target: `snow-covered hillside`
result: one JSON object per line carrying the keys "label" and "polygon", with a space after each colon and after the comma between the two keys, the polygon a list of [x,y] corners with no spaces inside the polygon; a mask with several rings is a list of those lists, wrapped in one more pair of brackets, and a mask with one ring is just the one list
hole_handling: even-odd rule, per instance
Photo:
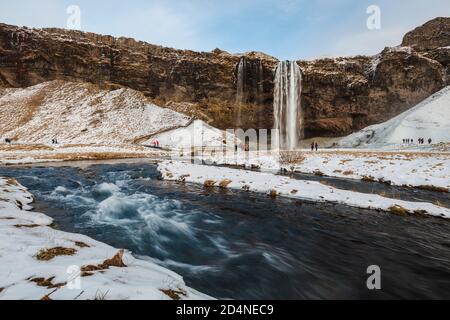
{"label": "snow-covered hillside", "polygon": [[155,140],[158,140],[161,146],[173,149],[184,149],[194,147],[200,147],[204,146],[211,147],[222,147],[225,141],[234,141],[235,136],[222,130],[213,127],[200,120],[194,120],[192,123],[185,127],[163,132],[152,137],[148,143],[150,143]]}
{"label": "snow-covered hillside", "polygon": [[102,90],[97,86],[92,84],[76,82],[53,81],[22,89],[6,89],[0,92],[0,139],[10,138],[19,143],[49,143],[55,138],[62,144],[89,144],[96,143],[111,144],[130,143],[165,129],[174,128],[187,125],[191,119],[187,116],[168,109],[159,107],[153,104],[140,92],[125,88],[111,91]]}
{"label": "snow-covered hillside", "polygon": [[368,127],[358,132],[344,138],[338,142],[338,146],[345,147],[386,146],[403,143],[403,139],[413,139],[417,145],[418,138],[432,139],[433,143],[450,142],[450,85],[411,109],[384,123]]}

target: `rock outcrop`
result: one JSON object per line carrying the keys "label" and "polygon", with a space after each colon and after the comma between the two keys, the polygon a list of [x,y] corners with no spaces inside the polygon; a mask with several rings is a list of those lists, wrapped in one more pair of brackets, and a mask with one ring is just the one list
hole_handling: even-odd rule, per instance
{"label": "rock outcrop", "polygon": [[[218,49],[208,53],[166,48],[128,39],[60,29],[32,29],[0,24],[0,85],[6,87],[26,87],[50,80],[58,80],[91,82],[109,89],[128,87],[143,93],[156,104],[180,110],[208,121],[213,126],[224,129],[234,127],[236,123],[238,68],[241,58],[245,56],[244,100],[240,105],[240,117],[243,128],[273,128],[273,81],[277,60],[262,53],[253,52],[240,55],[233,55]],[[450,18],[437,18],[407,34],[402,47],[388,48],[375,57],[356,57],[297,61],[303,72],[303,92],[302,96],[305,118],[305,137],[318,136],[343,136],[371,124],[383,122],[404,111],[441,89],[448,83],[450,54],[449,46]]]}

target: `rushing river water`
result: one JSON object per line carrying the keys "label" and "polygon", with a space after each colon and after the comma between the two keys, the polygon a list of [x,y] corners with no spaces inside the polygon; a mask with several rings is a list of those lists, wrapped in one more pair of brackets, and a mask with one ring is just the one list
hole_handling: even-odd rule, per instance
{"label": "rushing river water", "polygon": [[[300,299],[321,298],[336,299],[355,298],[450,298],[450,222],[436,218],[427,219],[400,217],[374,211],[349,208],[344,206],[316,204],[227,190],[204,190],[201,186],[180,184],[158,180],[158,172],[153,164],[99,164],[84,168],[70,167],[30,167],[0,168],[0,176],[14,176],[36,196],[35,209],[54,218],[57,226],[60,230],[85,234],[116,247],[129,249],[136,255],[149,259],[182,275],[189,286],[218,298],[249,299]],[[369,265],[380,265],[382,291],[368,291],[366,284]]]}

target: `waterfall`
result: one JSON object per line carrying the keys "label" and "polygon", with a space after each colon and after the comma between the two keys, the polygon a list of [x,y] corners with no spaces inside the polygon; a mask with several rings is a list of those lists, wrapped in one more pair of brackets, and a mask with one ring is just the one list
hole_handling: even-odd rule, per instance
{"label": "waterfall", "polygon": [[246,71],[246,61],[245,57],[242,57],[238,65],[237,72],[237,84],[236,101],[237,107],[235,123],[238,128],[242,125],[241,112],[242,105],[246,102],[245,93]]}
{"label": "waterfall", "polygon": [[285,61],[279,63],[276,71],[274,93],[274,128],[278,130],[279,147],[283,149],[292,150],[297,149],[299,140],[302,138],[302,118],[301,99],[302,77],[300,68],[295,61]]}

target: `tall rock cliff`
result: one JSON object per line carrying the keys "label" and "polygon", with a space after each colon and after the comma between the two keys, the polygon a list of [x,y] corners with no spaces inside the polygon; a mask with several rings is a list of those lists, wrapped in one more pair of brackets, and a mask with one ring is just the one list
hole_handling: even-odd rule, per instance
{"label": "tall rock cliff", "polygon": [[[188,113],[208,121],[214,126],[225,129],[235,127],[238,113],[243,128],[271,128],[273,124],[273,78],[278,59],[256,52],[236,56],[217,49],[210,53],[166,48],[128,39],[60,29],[32,29],[0,24],[0,85],[7,87],[26,87],[50,80],[84,81],[98,84],[108,89],[128,87],[142,92],[157,104]],[[341,136],[375,123],[382,122],[404,111],[442,88],[448,82],[450,54],[449,46],[450,18],[437,18],[407,34],[401,47],[387,48],[381,53],[373,57],[364,56],[306,61],[297,61],[303,72],[303,91],[302,96],[305,118],[305,136]],[[238,99],[239,83],[244,92]],[[239,72],[239,64],[246,66]]]}

